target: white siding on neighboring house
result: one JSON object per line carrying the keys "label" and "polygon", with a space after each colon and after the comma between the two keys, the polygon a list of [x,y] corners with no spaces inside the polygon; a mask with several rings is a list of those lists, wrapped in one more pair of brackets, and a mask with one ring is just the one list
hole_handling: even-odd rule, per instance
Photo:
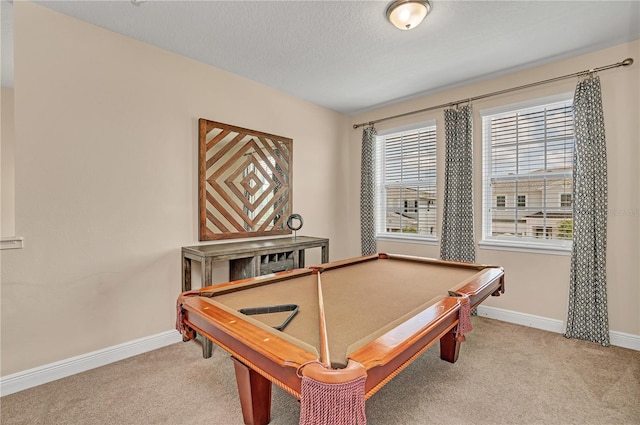
{"label": "white siding on neighboring house", "polygon": [[432,235],[436,234],[436,200],[435,193],[426,190],[401,187],[394,187],[386,189],[386,232],[416,233]]}
{"label": "white siding on neighboring house", "polygon": [[[493,191],[492,208],[492,237],[501,235],[531,237],[558,239],[570,239],[570,232],[566,229],[571,228],[572,218],[572,206],[571,201],[572,185],[571,168],[550,170],[543,172],[539,171],[526,175],[520,175],[518,179],[504,177],[492,179],[491,187]],[[525,199],[525,204],[518,205],[518,197]],[[504,207],[499,202],[499,198],[504,199]],[[565,202],[563,206],[563,194]]]}

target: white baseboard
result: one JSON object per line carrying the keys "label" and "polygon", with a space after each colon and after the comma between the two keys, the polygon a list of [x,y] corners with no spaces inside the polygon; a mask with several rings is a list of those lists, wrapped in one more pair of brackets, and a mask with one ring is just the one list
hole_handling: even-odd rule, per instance
{"label": "white baseboard", "polygon": [[148,337],[128,342],[71,358],[6,376],[0,378],[0,396],[4,396],[59,379],[112,363],[118,361],[182,341],[182,337],[179,332],[172,330]]}
{"label": "white baseboard", "polygon": [[[105,365],[182,341],[182,337],[177,331],[173,330],[159,334],[125,343],[28,370],[16,373],[0,378],[0,396],[4,396]],[[564,333],[564,322],[559,320],[480,305],[477,309],[479,316],[530,327],[557,333]],[[640,336],[614,331],[610,331],[610,341],[613,345],[640,351]]]}
{"label": "white baseboard", "polygon": [[507,310],[481,305],[477,307],[478,316],[485,317],[502,321],[552,332],[557,333],[564,333],[564,322],[559,320],[553,319]]}
{"label": "white baseboard", "polygon": [[614,331],[610,331],[610,341],[611,345],[617,346],[634,350],[640,351],[640,336],[621,332]]}
{"label": "white baseboard", "polygon": [[[477,311],[479,316],[539,329],[556,333],[564,333],[565,326],[563,321],[502,309],[479,305]],[[640,335],[636,335],[615,331],[610,331],[610,341],[611,345],[617,346],[634,350],[640,351]]]}

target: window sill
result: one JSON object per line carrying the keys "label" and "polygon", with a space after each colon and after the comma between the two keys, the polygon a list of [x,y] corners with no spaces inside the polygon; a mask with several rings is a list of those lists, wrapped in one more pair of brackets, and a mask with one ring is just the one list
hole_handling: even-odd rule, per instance
{"label": "window sill", "polygon": [[380,241],[402,243],[408,243],[430,245],[438,245],[439,241],[436,237],[420,236],[398,235],[376,235],[376,241]]}
{"label": "window sill", "polygon": [[14,236],[10,237],[2,237],[0,240],[0,250],[15,249],[22,249],[24,246],[24,241],[22,237],[19,237]]}
{"label": "window sill", "polygon": [[540,254],[557,255],[570,256],[572,251],[572,245],[565,245],[539,244],[528,242],[518,242],[491,240],[485,240],[478,243],[478,247],[481,249],[494,250]]}

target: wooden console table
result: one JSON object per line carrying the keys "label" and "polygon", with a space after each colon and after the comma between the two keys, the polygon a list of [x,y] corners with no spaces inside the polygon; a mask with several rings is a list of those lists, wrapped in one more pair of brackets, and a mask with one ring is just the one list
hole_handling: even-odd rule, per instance
{"label": "wooden console table", "polygon": [[182,247],[183,270],[182,279],[182,292],[191,290],[191,260],[200,261],[202,287],[211,286],[213,282],[212,275],[212,262],[217,261],[229,261],[229,281],[243,279],[290,269],[301,268],[305,266],[305,250],[310,248],[321,247],[321,263],[329,262],[329,240],[325,238],[299,236],[297,237],[290,237],[228,243],[201,245],[186,247]]}
{"label": "wooden console table", "polygon": [[[321,263],[329,262],[329,239],[303,236],[296,237],[290,237],[238,242],[202,245],[182,247],[182,261],[183,265],[182,282],[182,292],[192,290],[191,274],[192,260],[200,262],[202,287],[213,285],[212,266],[213,261],[229,261],[229,281],[238,280],[281,271],[305,267],[305,249],[321,247]],[[212,356],[212,342],[206,338],[202,338],[203,355],[206,359]]]}

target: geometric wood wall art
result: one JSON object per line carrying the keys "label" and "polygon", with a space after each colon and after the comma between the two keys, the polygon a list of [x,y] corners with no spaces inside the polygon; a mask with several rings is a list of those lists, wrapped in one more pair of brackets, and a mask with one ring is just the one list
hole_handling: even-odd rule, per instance
{"label": "geometric wood wall art", "polygon": [[200,241],[247,237],[290,234],[291,230],[286,225],[287,219],[292,211],[293,193],[292,188],[292,139],[207,120],[202,118],[199,121],[199,201]]}

